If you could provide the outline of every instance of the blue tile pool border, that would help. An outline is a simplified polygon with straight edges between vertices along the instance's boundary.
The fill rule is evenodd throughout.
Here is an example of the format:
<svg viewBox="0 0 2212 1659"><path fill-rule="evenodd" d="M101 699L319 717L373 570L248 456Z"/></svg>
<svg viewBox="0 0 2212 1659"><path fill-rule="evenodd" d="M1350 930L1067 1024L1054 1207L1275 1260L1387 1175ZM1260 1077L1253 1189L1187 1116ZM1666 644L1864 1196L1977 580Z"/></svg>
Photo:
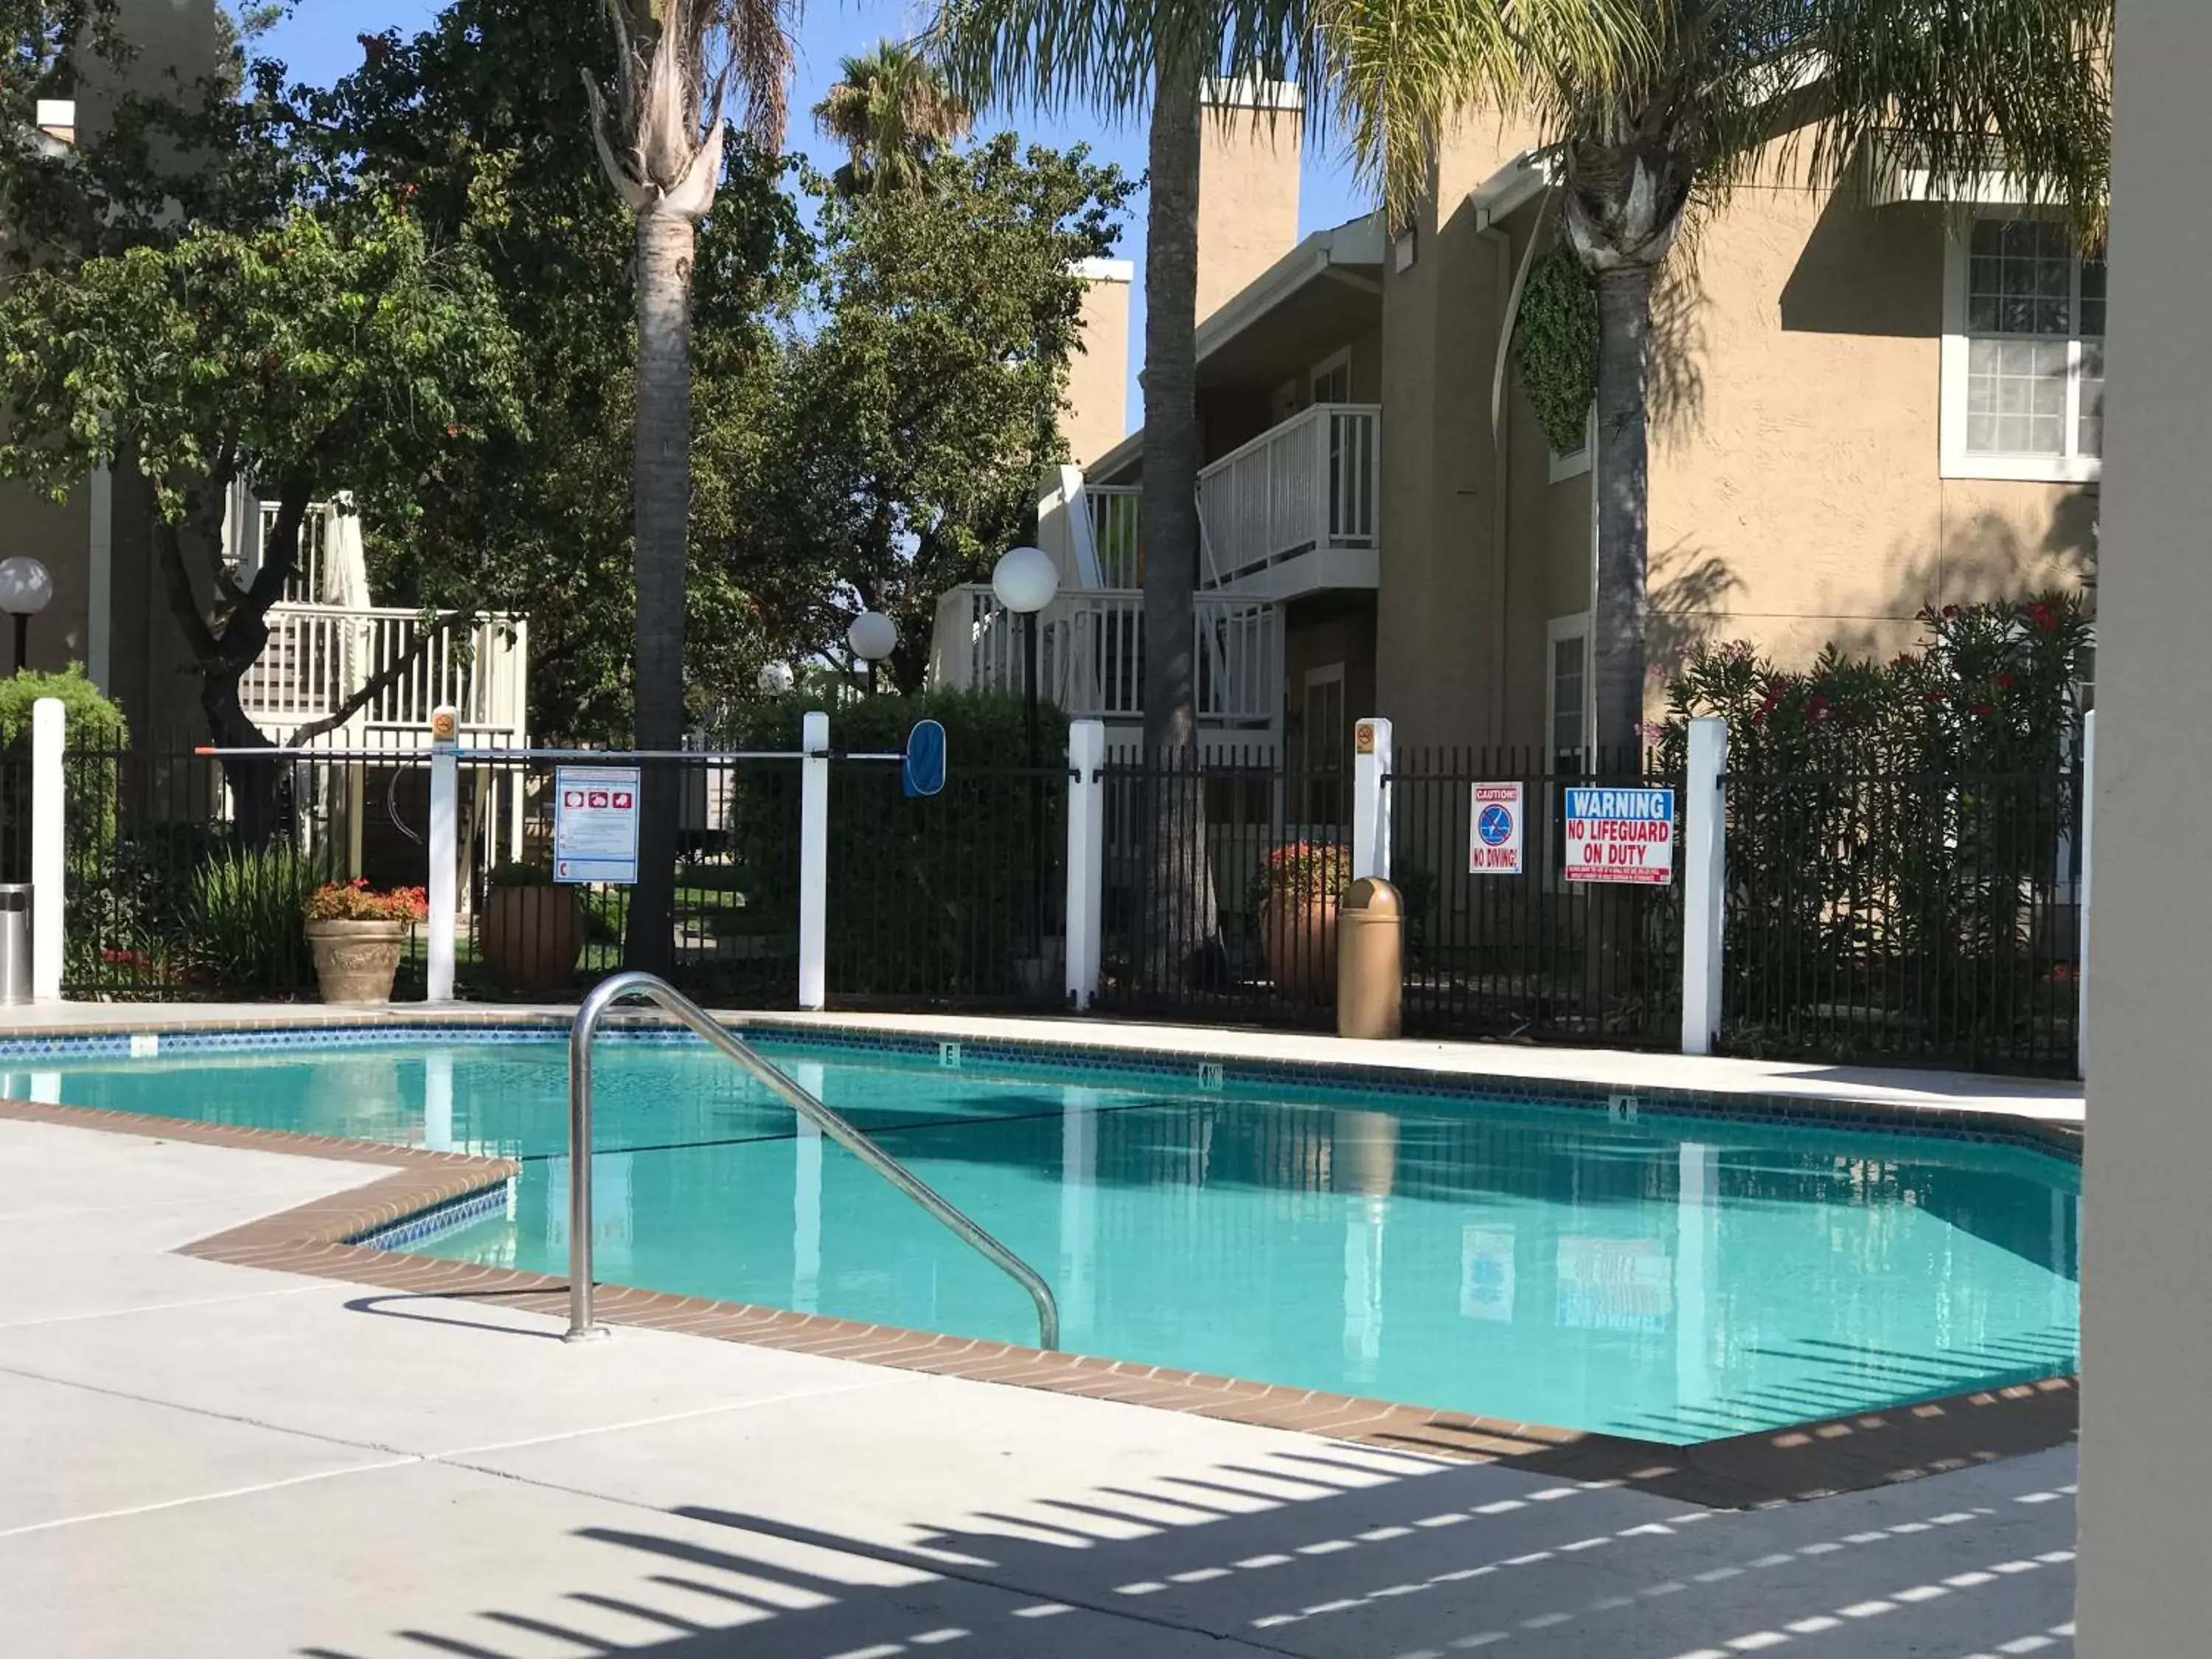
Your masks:
<svg viewBox="0 0 2212 1659"><path fill-rule="evenodd" d="M411 1251L444 1235L493 1215L504 1214L511 1203L517 1177L509 1175L505 1181L477 1191L457 1195L389 1223L344 1239L343 1243L372 1249L397 1252Z"/></svg>
<svg viewBox="0 0 2212 1659"><path fill-rule="evenodd" d="M1616 1096L1629 1095L1639 1111L1658 1116L1862 1132L2018 1147L2079 1163L2081 1135L2078 1127L1996 1112L1779 1093L1717 1093L1660 1086L1618 1087L1571 1079L1540 1079L1345 1061L1304 1061L1136 1047L1091 1047L1056 1038L954 1037L754 1015L732 1025L747 1041L943 1063L947 1045L957 1048L957 1069L984 1073L1064 1073L1155 1082L1184 1091L1209 1092L1235 1085L1314 1090L1476 1105L1521 1105L1610 1113ZM503 1017L416 1015L297 1024L156 1027L0 1037L0 1067L21 1067L25 1062L163 1056L182 1054L396 1046L429 1041L538 1043L566 1036L568 1021L557 1016L534 1013ZM622 1041L696 1043L694 1034L644 1014L611 1018L602 1035Z"/></svg>

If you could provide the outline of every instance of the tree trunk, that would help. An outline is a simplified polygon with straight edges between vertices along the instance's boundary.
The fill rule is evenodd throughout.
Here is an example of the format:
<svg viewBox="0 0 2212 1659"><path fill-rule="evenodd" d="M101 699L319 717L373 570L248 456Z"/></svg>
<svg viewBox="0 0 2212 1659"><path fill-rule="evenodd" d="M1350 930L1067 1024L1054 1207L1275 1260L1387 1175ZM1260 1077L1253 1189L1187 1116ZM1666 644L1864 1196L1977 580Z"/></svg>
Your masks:
<svg viewBox="0 0 2212 1659"><path fill-rule="evenodd" d="M1154 991L1216 977L1218 921L1207 854L1204 791L1198 744L1194 594L1199 573L1200 530L1196 502L1200 444L1194 398L1200 69L1163 58L1158 70L1150 129L1144 371L1145 447L1140 510L1144 549L1144 739L1149 764L1158 768L1152 801L1149 967Z"/></svg>
<svg viewBox="0 0 2212 1659"><path fill-rule="evenodd" d="M1598 272L1595 277L1600 322L1596 422L1597 553L1593 611L1593 681L1597 746L1608 757L1626 757L1640 744L1645 684L1649 538L1647 362L1654 270L1646 264L1627 264Z"/></svg>
<svg viewBox="0 0 2212 1659"><path fill-rule="evenodd" d="M222 749L266 750L275 746L244 710L240 690L242 677L262 656L270 641L266 617L296 567L300 534L313 488L304 477L287 480L280 488L277 517L263 548L263 562L253 580L234 594L220 635L212 631L183 541L187 532L219 570L223 507L229 483L227 473L187 490L185 522L156 521L155 535L172 616L185 636L200 675L200 702L212 744ZM224 755L219 761L231 802L233 831L241 844L257 848L268 844L285 829L284 766L252 755Z"/></svg>
<svg viewBox="0 0 2212 1659"><path fill-rule="evenodd" d="M691 459L690 288L696 226L683 215L646 210L636 217L638 362L634 466L635 589L634 742L640 750L673 750L680 746L684 727L684 669ZM638 880L631 893L625 943L625 960L632 967L665 972L673 958L673 911L680 777L676 765L647 762L641 777Z"/></svg>

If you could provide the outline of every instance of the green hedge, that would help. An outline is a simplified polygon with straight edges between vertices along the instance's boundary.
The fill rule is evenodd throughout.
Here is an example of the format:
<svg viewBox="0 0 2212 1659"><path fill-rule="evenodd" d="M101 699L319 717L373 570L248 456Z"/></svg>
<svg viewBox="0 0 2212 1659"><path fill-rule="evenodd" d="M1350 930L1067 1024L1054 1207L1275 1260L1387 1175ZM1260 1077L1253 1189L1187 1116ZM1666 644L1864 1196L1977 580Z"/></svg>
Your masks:
<svg viewBox="0 0 2212 1659"><path fill-rule="evenodd" d="M1064 835L1066 718L1054 708L1039 709L1040 773L1030 773L1024 700L992 693L934 692L871 697L830 710L832 751L842 754L899 751L916 720L936 719L946 730L947 784L938 797L907 800L896 764L854 763L836 767L830 793L830 886L826 945L832 995L944 999L1012 997L1025 989L1021 961L1030 955L1035 848L1044 848L1044 953L1053 951ZM730 805L731 844L743 870L747 908L768 931L796 931L799 822L798 768L764 763L740 769ZM797 749L804 716L818 700L795 695L747 710L728 735L733 748Z"/></svg>
<svg viewBox="0 0 2212 1659"><path fill-rule="evenodd" d="M0 874L6 880L27 879L32 733L34 705L50 696L64 704L66 746L73 755L87 751L113 754L128 745L128 725L119 707L92 684L79 665L58 673L19 672L0 681L0 773L4 773L5 788L0 788L0 842L13 868ZM113 846L117 832L116 787L112 769L78 762L66 765L64 790L68 854L74 873L88 873L100 869Z"/></svg>

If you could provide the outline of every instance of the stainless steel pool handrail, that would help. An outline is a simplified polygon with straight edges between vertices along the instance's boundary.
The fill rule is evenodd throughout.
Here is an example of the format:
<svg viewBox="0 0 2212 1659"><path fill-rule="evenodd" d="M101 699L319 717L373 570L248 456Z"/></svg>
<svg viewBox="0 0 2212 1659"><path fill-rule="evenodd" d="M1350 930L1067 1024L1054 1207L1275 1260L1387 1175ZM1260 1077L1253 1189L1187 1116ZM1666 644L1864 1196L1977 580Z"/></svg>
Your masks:
<svg viewBox="0 0 2212 1659"><path fill-rule="evenodd" d="M627 999L649 1000L757 1079L784 1103L895 1186L1023 1287L1036 1305L1041 1348L1052 1351L1060 1346L1060 1320L1055 1297L1048 1285L1036 1271L866 1135L665 981L642 970L625 970L600 983L587 995L578 1011L570 1033L569 1144L570 1325L565 1340L574 1342L605 1336L608 1330L593 1321L591 1049L599 1023L611 1006Z"/></svg>

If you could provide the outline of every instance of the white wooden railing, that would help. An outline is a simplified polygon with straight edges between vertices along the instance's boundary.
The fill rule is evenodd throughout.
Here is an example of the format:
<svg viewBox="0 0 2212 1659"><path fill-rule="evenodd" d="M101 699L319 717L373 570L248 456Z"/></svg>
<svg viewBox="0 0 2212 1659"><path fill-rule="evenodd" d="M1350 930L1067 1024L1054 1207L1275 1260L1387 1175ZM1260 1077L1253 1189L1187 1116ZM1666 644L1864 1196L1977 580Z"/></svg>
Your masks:
<svg viewBox="0 0 2212 1659"><path fill-rule="evenodd" d="M1143 594L1135 589L1107 589L1063 593L1038 619L1039 695L1073 717L1133 722L1143 716ZM1216 726L1272 727L1279 712L1281 685L1281 614L1272 604L1216 594L1200 594L1196 605L1200 720ZM1018 693L1024 686L1024 632L1019 618L1000 608L988 585L953 589L939 601L932 665L937 683L949 689L992 689Z"/></svg>
<svg viewBox="0 0 2212 1659"><path fill-rule="evenodd" d="M1208 560L1201 580L1207 586L1224 586L1304 553L1317 550L1372 550L1376 545L1381 409L1376 404L1323 404L1311 406L1200 471L1198 491Z"/></svg>
<svg viewBox="0 0 2212 1659"><path fill-rule="evenodd" d="M436 708L449 703L459 710L465 739L520 745L526 730L527 622L522 617L497 616L442 632L397 678L322 742L331 746L412 748L427 744L429 718ZM423 624L420 612L398 607L345 607L280 603L269 612L270 643L240 682L244 709L272 740L285 744L301 728L328 717L376 675L414 653Z"/></svg>

